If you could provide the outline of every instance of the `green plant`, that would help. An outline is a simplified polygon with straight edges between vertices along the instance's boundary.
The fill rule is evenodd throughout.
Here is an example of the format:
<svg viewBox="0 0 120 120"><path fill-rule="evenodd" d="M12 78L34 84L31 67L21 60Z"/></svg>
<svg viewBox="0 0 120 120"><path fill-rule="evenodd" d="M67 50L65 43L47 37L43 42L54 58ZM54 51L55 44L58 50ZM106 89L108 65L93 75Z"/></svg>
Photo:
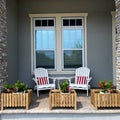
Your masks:
<svg viewBox="0 0 120 120"><path fill-rule="evenodd" d="M16 83L15 83L13 88L15 92L21 92L26 91L28 87L26 87L28 86L18 80L17 81Z"/></svg>
<svg viewBox="0 0 120 120"><path fill-rule="evenodd" d="M5 85L4 83L4 88L6 92L12 92L13 86L7 83Z"/></svg>
<svg viewBox="0 0 120 120"><path fill-rule="evenodd" d="M27 85L26 85L18 80L17 80L15 84L13 85L6 83L8 84L4 84L4 88L6 92L23 92L27 90L28 89Z"/></svg>
<svg viewBox="0 0 120 120"><path fill-rule="evenodd" d="M62 81L58 84L60 84L60 89L63 93L68 92L69 92L69 84L68 80L63 80L65 81Z"/></svg>
<svg viewBox="0 0 120 120"><path fill-rule="evenodd" d="M111 79L109 82L108 82L104 80L101 80L98 85L102 90L102 92L105 92L103 93L108 92L112 92L113 88L113 83Z"/></svg>

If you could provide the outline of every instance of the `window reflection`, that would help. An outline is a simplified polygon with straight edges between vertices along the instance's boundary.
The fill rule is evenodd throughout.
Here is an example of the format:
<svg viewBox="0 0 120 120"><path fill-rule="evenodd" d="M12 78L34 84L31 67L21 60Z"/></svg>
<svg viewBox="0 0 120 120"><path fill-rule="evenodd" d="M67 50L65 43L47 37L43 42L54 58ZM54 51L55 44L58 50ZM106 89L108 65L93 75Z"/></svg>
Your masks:
<svg viewBox="0 0 120 120"><path fill-rule="evenodd" d="M50 30L36 30L36 50L52 49L54 49L55 43L55 35L54 31Z"/></svg>
<svg viewBox="0 0 120 120"><path fill-rule="evenodd" d="M54 68L54 51L36 51L36 67L38 68L39 67L50 68Z"/></svg>
<svg viewBox="0 0 120 120"><path fill-rule="evenodd" d="M35 33L35 41L36 57L36 67L42 67L52 69L56 68L55 67L55 51L54 53L55 49L54 50L55 46L55 31L53 30L47 29L43 30L45 29L38 29L40 30L36 30Z"/></svg>
<svg viewBox="0 0 120 120"><path fill-rule="evenodd" d="M83 36L83 30L82 29L80 30L63 30L63 47L64 49L71 48L82 48L83 44L82 46Z"/></svg>
<svg viewBox="0 0 120 120"><path fill-rule="evenodd" d="M82 50L78 51L80 50L65 50L64 53L64 68L73 68L82 67Z"/></svg>

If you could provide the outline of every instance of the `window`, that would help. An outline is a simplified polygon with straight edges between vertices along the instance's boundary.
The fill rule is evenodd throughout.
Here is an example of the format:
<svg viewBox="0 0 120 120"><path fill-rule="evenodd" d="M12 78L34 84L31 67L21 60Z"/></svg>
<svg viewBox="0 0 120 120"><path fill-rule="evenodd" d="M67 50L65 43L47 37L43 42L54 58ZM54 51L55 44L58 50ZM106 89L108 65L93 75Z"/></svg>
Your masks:
<svg viewBox="0 0 120 120"><path fill-rule="evenodd" d="M37 17L34 22L35 22L35 29L34 27L35 35L35 57L36 61L34 62L36 62L35 66L36 68L41 67L52 69L56 68L55 67L55 25L54 27L55 19L53 18L49 19L45 18L44 19L40 18L37 19Z"/></svg>
<svg viewBox="0 0 120 120"><path fill-rule="evenodd" d="M84 20L81 18L68 18L70 19L63 18L62 21L63 22L62 27L62 34L63 50L63 69L71 69L80 67L84 66L83 63L83 57L84 51L83 52L84 41L83 43L84 39L84 30L82 22Z"/></svg>
<svg viewBox="0 0 120 120"><path fill-rule="evenodd" d="M32 70L35 68L39 67L43 67L49 69L49 73L52 74L70 74L74 73L75 68L83 66L87 66L87 56L86 31L86 23L87 13L66 13L62 14L30 14L31 22L31 48L32 48L31 52Z"/></svg>

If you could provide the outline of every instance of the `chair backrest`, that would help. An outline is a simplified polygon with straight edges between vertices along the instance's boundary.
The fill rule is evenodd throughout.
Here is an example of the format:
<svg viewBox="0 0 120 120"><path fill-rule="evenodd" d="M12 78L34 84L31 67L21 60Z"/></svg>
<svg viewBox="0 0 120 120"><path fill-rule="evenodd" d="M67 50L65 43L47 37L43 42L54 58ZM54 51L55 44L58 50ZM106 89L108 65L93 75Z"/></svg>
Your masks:
<svg viewBox="0 0 120 120"><path fill-rule="evenodd" d="M87 79L89 78L90 70L89 68L85 67L79 67L81 68L77 68L75 72L75 83L78 84L87 84Z"/></svg>
<svg viewBox="0 0 120 120"><path fill-rule="evenodd" d="M36 68L34 71L35 78L39 86L40 85L44 85L49 84L48 76L48 72L47 69L43 68Z"/></svg>

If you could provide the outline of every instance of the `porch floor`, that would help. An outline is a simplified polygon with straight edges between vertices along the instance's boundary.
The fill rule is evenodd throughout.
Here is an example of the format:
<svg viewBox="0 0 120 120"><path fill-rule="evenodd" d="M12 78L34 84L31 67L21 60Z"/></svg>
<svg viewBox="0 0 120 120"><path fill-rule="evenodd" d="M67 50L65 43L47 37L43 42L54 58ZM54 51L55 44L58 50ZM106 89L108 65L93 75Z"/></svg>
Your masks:
<svg viewBox="0 0 120 120"><path fill-rule="evenodd" d="M29 107L29 110L27 110L24 108L6 108L2 111L0 111L0 113L6 113L10 114L11 112L11 114L16 113L120 113L120 108L101 108L97 110L91 103L90 98L90 94L88 98L86 95L86 91L76 91L77 93L77 110L75 110L72 108L54 108L51 110L49 110L49 92L47 89L46 91L42 91L40 92L40 96L38 97L37 98L36 91L33 91L33 99L32 103Z"/></svg>

